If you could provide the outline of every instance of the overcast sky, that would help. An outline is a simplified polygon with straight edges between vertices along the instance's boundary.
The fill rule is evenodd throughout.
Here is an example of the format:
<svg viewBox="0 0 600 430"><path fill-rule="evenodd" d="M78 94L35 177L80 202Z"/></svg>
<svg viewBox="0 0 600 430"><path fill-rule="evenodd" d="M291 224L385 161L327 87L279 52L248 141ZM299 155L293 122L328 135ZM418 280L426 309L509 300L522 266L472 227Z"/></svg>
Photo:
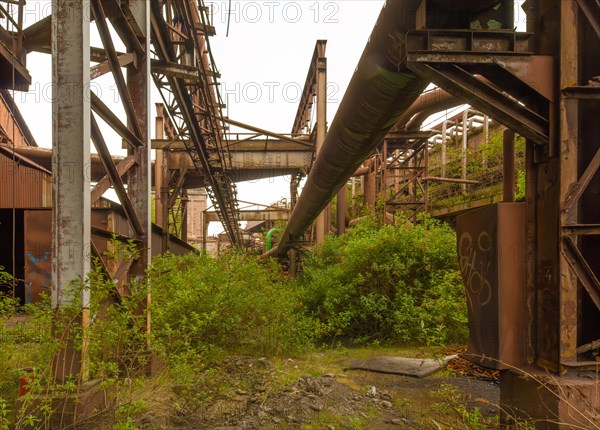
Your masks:
<svg viewBox="0 0 600 430"><path fill-rule="evenodd" d="M227 107L226 114L233 119L277 132L290 133L317 39L327 39L328 77L328 121L331 122L372 30L384 2L379 0L315 1L232 1L228 38L226 37L228 14L228 1L221 0L211 3L217 36L211 39L212 50L222 76L221 92ZM240 196L243 200L257 201L261 203L270 203L289 196L289 180L279 178L250 183L238 184Z"/></svg>
<svg viewBox="0 0 600 430"><path fill-rule="evenodd" d="M229 9L229 0L207 1L206 5L211 8L217 35L211 38L212 51L221 76L221 93L227 105L225 112L230 118L276 132L290 133L315 44L318 39L327 39L328 75L328 122L331 122L383 5L384 0L297 0L232 1ZM28 67L34 80L29 93L17 93L15 98L39 145L51 148L51 56L33 53L28 56ZM238 184L240 199L268 204L289 196L289 179L275 178L258 182ZM110 104L116 93L112 78L109 74L94 81L92 88L124 118L122 106L114 102ZM50 0L29 0L26 6L26 26L51 13ZM102 129L114 155L123 154L118 136L107 127ZM95 35L92 25L92 44L100 46L99 38ZM162 101L154 89L152 103Z"/></svg>
<svg viewBox="0 0 600 430"><path fill-rule="evenodd" d="M327 39L328 75L328 123L332 120L354 70L383 5L384 0L357 0L335 1L320 0L278 1L232 1L229 8L229 0L206 1L212 12L212 20L217 32L210 40L214 58L221 75L221 92L227 107L224 113L233 119L276 132L290 133L317 39ZM38 144L43 147L51 148L51 55L33 53L28 56L28 65L33 81L29 93L16 93L15 98ZM240 200L267 204L289 197L289 178L273 178L265 180L238 184ZM111 76L107 75L93 81L92 88L123 120L124 114L121 104L114 102L116 92ZM25 18L27 26L51 13L51 5L49 0L27 1ZM124 155L119 136L107 127L102 125L103 133L114 155ZM92 45L101 45L92 25ZM161 101L158 92L154 89L152 103ZM116 43L117 50L123 46ZM229 22L229 36L226 35Z"/></svg>

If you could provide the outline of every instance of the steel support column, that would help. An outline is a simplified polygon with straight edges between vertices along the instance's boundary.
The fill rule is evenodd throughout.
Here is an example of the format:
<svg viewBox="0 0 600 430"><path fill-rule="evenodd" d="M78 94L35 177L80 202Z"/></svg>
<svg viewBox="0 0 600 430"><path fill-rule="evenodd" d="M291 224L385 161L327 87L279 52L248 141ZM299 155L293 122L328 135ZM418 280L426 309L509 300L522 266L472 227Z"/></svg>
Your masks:
<svg viewBox="0 0 600 430"><path fill-rule="evenodd" d="M515 147L514 143L515 135L514 131L510 130L505 130L503 136L503 201L506 203L515 201Z"/></svg>
<svg viewBox="0 0 600 430"><path fill-rule="evenodd" d="M317 77L316 81L317 89L316 95L317 103L317 121L316 126L317 130L316 141L316 154L318 155L324 143L327 131L327 61L325 55L325 43L317 45L319 50L317 60ZM330 214L330 207L328 204L316 219L316 243L322 243L328 231Z"/></svg>
<svg viewBox="0 0 600 430"><path fill-rule="evenodd" d="M132 271L132 275L143 276L151 258L151 211L150 207L151 185L151 146L150 123L151 119L150 102L150 6L146 0L129 0L129 7L136 26L141 30L141 34L126 41L134 45L127 50L134 50L136 57L133 65L127 67L127 86L131 97L133 118L129 118L130 123L138 123L141 146L127 150L130 155L135 155L138 164L132 168L128 175L128 192L134 208L142 224L143 234L139 238L142 242L140 248L140 257ZM141 49L135 49L134 41L141 44Z"/></svg>
<svg viewBox="0 0 600 430"><path fill-rule="evenodd" d="M560 246L562 251L559 262L560 266L559 313L560 325L559 359L561 365L567 362L576 362L579 332L578 321L581 317L580 312L578 281L574 270L570 267L567 255L570 247L562 241ZM560 155L560 199L561 205L566 199L573 184L577 183L578 177L579 152L585 142L579 142L579 130L578 103L562 94L560 98L560 137L558 154ZM561 12L560 90L579 82L579 57L578 34L579 24L577 3L573 0L564 0L560 2ZM571 211L561 211L560 220L561 226L578 223L579 214L577 206ZM576 248L579 240L575 237L570 241Z"/></svg>
<svg viewBox="0 0 600 430"><path fill-rule="evenodd" d="M468 121L469 109L465 109L463 113L462 122L462 136L461 159L461 177L463 181L466 181L467 177L468 147ZM461 186L461 190L463 194L467 194L467 184L463 183Z"/></svg>
<svg viewBox="0 0 600 430"><path fill-rule="evenodd" d="M52 306L59 309L80 302L83 307L83 325L89 320L89 290L77 288L76 283L84 282L90 269L91 235L90 210L90 179L88 174L90 165L90 97L89 92L90 72L90 28L89 15L90 5L88 0L52 2L52 62L53 94L52 117L53 131L52 135L53 149L52 165L53 169L52 252ZM61 346L55 358L53 369L55 379L60 382L78 374L82 368L82 353L80 349L74 348L66 332L67 344Z"/></svg>
<svg viewBox="0 0 600 430"><path fill-rule="evenodd" d="M344 234L346 229L346 217L347 195L347 186L343 186L338 193L337 198L337 232L338 236Z"/></svg>
<svg viewBox="0 0 600 430"><path fill-rule="evenodd" d="M154 179L155 219L156 224L165 229L166 224L164 218L163 209L164 203L162 193L162 189L165 185L166 175L164 175L164 165L168 157L165 157L165 150L161 149L156 149L155 158ZM155 124L155 133L156 139L164 139L164 117L156 115Z"/></svg>

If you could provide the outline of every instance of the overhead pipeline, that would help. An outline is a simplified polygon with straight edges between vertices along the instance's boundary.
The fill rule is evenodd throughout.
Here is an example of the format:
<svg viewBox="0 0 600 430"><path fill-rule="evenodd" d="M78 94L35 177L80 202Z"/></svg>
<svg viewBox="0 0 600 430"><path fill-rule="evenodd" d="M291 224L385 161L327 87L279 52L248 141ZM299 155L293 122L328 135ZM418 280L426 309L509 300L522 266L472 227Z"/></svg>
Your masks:
<svg viewBox="0 0 600 430"><path fill-rule="evenodd" d="M407 111L427 86L428 82L405 68L405 35L409 29L415 28L416 12L421 0L389 0L383 8L334 119L279 244L270 254L280 254L286 251L292 241L300 239L306 229L396 123L403 113Z"/></svg>

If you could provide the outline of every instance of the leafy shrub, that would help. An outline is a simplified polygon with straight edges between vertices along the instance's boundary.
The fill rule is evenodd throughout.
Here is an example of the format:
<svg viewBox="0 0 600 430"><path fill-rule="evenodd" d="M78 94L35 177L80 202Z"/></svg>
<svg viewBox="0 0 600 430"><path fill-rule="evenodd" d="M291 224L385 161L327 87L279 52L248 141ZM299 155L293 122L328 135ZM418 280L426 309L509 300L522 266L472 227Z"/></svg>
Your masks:
<svg viewBox="0 0 600 430"><path fill-rule="evenodd" d="M328 338L341 336L360 343L378 340L408 343L425 342L429 344L440 344L465 341L467 334L466 303L456 257L455 234L449 226L428 219L416 225L408 223L398 227L388 226L379 227L371 220L361 223L341 237L328 236L316 254L309 257L305 262L303 275L298 284L302 292L302 299L311 316L319 321L321 333Z"/></svg>
<svg viewBox="0 0 600 430"><path fill-rule="evenodd" d="M220 351L266 354L291 353L311 344L310 323L302 314L302 308L294 292L275 261L263 259L259 257L232 252L215 259L206 254L198 255L191 254L180 257L169 255L156 258L149 274L152 296L153 346L167 356L182 358L192 358Z"/></svg>

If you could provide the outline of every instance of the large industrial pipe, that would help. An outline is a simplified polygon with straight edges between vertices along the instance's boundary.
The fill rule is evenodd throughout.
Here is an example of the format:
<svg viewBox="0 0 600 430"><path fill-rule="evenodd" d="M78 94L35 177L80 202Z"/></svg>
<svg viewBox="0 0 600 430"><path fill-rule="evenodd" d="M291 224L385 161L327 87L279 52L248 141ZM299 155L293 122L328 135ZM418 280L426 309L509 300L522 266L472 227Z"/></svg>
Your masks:
<svg viewBox="0 0 600 430"><path fill-rule="evenodd" d="M428 82L412 73L404 66L405 48L405 33L416 25L416 10L421 2L417 0L394 0L386 3L380 15L350 83L321 150L317 158L279 244L273 253L282 253L287 250L290 241L300 239L306 229L395 124L399 118L413 103L427 86Z"/></svg>
<svg viewBox="0 0 600 430"><path fill-rule="evenodd" d="M433 114L459 105L464 103L453 95L440 88L437 88L420 95L416 101L400 116L397 123L394 127L394 130L408 129L415 129L414 125L410 128L408 126L416 116L426 115L423 121L429 116Z"/></svg>
<svg viewBox="0 0 600 430"><path fill-rule="evenodd" d="M465 102L447 93L444 95L440 96L435 106L429 106L425 107L411 118L406 124L406 130L419 130L424 121L432 115L464 104Z"/></svg>
<svg viewBox="0 0 600 430"><path fill-rule="evenodd" d="M440 88L428 92L420 95L416 101L399 117L398 121L392 129L398 131L403 129L410 130L419 130L423 122L430 116L436 113L461 105L463 102L451 94ZM353 177L361 176L369 173L371 167L360 167L353 173Z"/></svg>

